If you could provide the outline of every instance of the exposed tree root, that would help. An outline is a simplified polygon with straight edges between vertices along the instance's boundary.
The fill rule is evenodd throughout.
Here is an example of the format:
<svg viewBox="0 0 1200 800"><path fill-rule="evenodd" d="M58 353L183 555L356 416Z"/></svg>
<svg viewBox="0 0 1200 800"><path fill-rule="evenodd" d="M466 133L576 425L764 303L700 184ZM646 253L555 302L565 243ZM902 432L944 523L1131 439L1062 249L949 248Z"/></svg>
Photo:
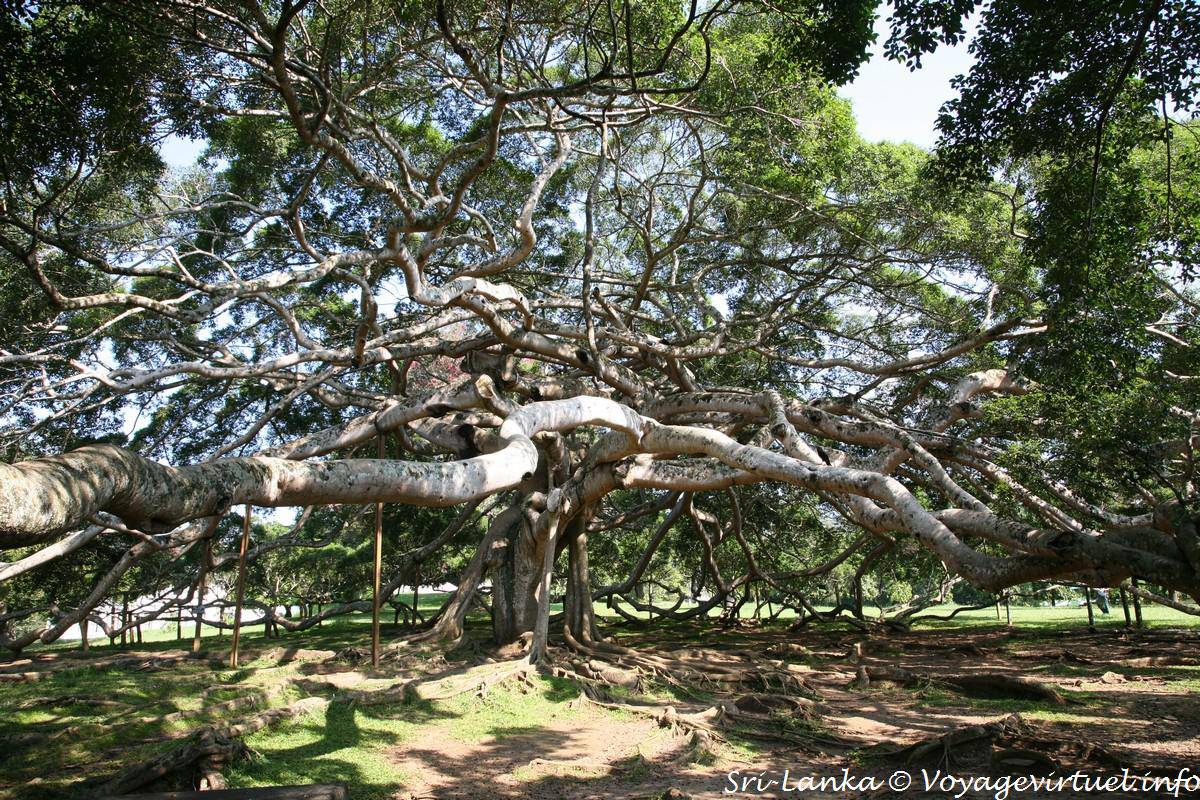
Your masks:
<svg viewBox="0 0 1200 800"><path fill-rule="evenodd" d="M111 718L114 724L162 725L209 715L215 713L259 708L267 698L254 694L247 694L240 697L210 705L200 709L126 719L122 718L147 706L133 707L122 701L76 696L67 696L60 698L34 698L21 703L17 708L25 708L41 706L51 703L59 707L74 705L125 709ZM26 747L42 742L78 735L85 730L96 730L97 722L85 725L71 725L55 729L26 731L17 736L4 737L4 745ZM191 734L187 731L178 731L157 736L147 741L165 741L182 738ZM101 730L110 728L111 724L98 725Z"/></svg>
<svg viewBox="0 0 1200 800"><path fill-rule="evenodd" d="M563 660L553 673L582 683L583 692L577 701L651 717L661 726L690 736L686 757L698 759L716 742L723 741L730 730L741 736L809 745L815 740L838 746L842 743L815 732L814 723L825 711L810 695L816 694L803 681L783 668L754 666L748 659L745 666L695 658L669 658L653 653L636 653L607 642L584 647L568 638L569 643L592 658ZM648 678L691 691L700 689L725 695L702 710L686 711L675 706L614 699L605 687L619 687L627 691L641 692Z"/></svg>
<svg viewBox="0 0 1200 800"><path fill-rule="evenodd" d="M1025 723L1019 715L1014 714L986 724L958 727L907 746L887 751L885 755L903 760L908 763L920 762L935 756L939 762L950 763L955 755L955 750L969 744L980 742L990 743L1005 733L1016 729Z"/></svg>
<svg viewBox="0 0 1200 800"><path fill-rule="evenodd" d="M324 710L330 702L324 698L308 697L284 707L267 710L232 724L205 727L195 732L184 742L143 763L126 769L101 787L100 794L119 795L141 788L167 775L197 769L203 773L201 777L210 781L217 766L229 763L245 756L249 750L241 740L245 735L295 717Z"/></svg>
<svg viewBox="0 0 1200 800"><path fill-rule="evenodd" d="M1149 656L1145 657L1124 658L1117 661L1122 667L1143 668L1165 666L1195 666L1200 665L1200 658L1181 656Z"/></svg>
<svg viewBox="0 0 1200 800"><path fill-rule="evenodd" d="M702 764L711 763L718 758L715 746L715 740L709 731L698 729L692 731L684 748L674 759L678 764Z"/></svg>
<svg viewBox="0 0 1200 800"><path fill-rule="evenodd" d="M612 710L618 710L652 718L663 728L689 733L702 730L711 740L724 741L717 729L725 713L724 704L718 704L699 712L689 713L680 713L675 707L635 702L620 702L602 698L600 694L585 689L573 703L575 706L590 704Z"/></svg>
<svg viewBox="0 0 1200 800"><path fill-rule="evenodd" d="M1054 660L1060 663L1069 663L1089 665L1100 663L1094 659L1085 657L1064 649L1057 651L1052 651L1044 653L1039 653L1034 656L1038 660Z"/></svg>
<svg viewBox="0 0 1200 800"><path fill-rule="evenodd" d="M634 650L608 641L578 642L567 629L564 634L568 647L588 659L585 668L576 672L586 677L640 690L639 680L648 678L688 691L699 689L737 695L751 690L815 697L816 693L782 661L762 661L760 654L718 653L702 650L666 655L650 649Z"/></svg>
<svg viewBox="0 0 1200 800"><path fill-rule="evenodd" d="M432 679L421 677L383 689L369 690L351 690L340 693L334 698L334 702L348 702L364 705L375 705L417 700L432 701L449 699L472 691L480 697L510 679L528 682L530 675L536 670L523 660L494 662L461 669L447 677Z"/></svg>
<svg viewBox="0 0 1200 800"><path fill-rule="evenodd" d="M585 661L574 660L570 663L575 674L598 682L623 687L639 693L644 689L644 682L641 674L634 670L627 670L596 660Z"/></svg>
<svg viewBox="0 0 1200 800"><path fill-rule="evenodd" d="M916 685L926 678L908 670L884 666L868 666L859 664L857 668L856 677L847 685L847 689L867 690L873 684L893 684L903 686L911 686Z"/></svg>
<svg viewBox="0 0 1200 800"><path fill-rule="evenodd" d="M604 773L628 771L620 765L592 759L550 759L538 757L528 762L527 767L538 768L557 773L570 773L575 770L583 769L599 771Z"/></svg>
<svg viewBox="0 0 1200 800"><path fill-rule="evenodd" d="M324 661L332 659L338 656L337 652L331 650L290 647L273 647L261 652L250 652L246 654L254 659L265 658L275 662L280 665L288 664L297 661Z"/></svg>
<svg viewBox="0 0 1200 800"><path fill-rule="evenodd" d="M749 694L738 697L733 703L739 712L761 716L769 716L783 713L807 719L815 719L824 713L824 709L816 702L804 697L774 694Z"/></svg>
<svg viewBox="0 0 1200 800"><path fill-rule="evenodd" d="M991 758L991 766L1015 773L1020 772L1052 772L1060 767L1056 761L1045 753L1025 748L1006 748L993 751Z"/></svg>
<svg viewBox="0 0 1200 800"><path fill-rule="evenodd" d="M49 675L50 671L36 671L20 672L13 671L0 673L0 683L32 682L36 682Z"/></svg>
<svg viewBox="0 0 1200 800"><path fill-rule="evenodd" d="M264 695L252 694L247 694L198 709L189 711L177 711L162 715L142 717L132 721L136 724L148 724L163 725L218 713L252 710L260 708L276 691ZM177 739L190 735L186 730L175 733L166 733L157 738L161 740Z"/></svg>
<svg viewBox="0 0 1200 800"><path fill-rule="evenodd" d="M798 644L790 642L779 642L768 647L765 652L766 654L776 658L803 657L809 657L813 655L812 651L808 648Z"/></svg>
<svg viewBox="0 0 1200 800"><path fill-rule="evenodd" d="M1075 738L1046 735L1017 713L988 723L955 728L904 747L888 749L874 748L877 754L911 763L935 761L941 764L960 764L1004 770L1014 774L1047 773L1075 764L1115 770L1130 765L1101 746Z"/></svg>
<svg viewBox="0 0 1200 800"><path fill-rule="evenodd" d="M417 680L406 685L406 697L427 700L444 700L471 692L481 697L501 684L511 680L517 680L527 684L530 676L536 669L523 660L484 665L467 670L464 674L432 682Z"/></svg>
<svg viewBox="0 0 1200 800"><path fill-rule="evenodd" d="M1027 677L998 674L979 675L974 674L945 677L938 680L949 684L968 696L977 697L998 697L1014 699L1044 700L1059 705L1065 704L1068 700L1056 689L1050 685Z"/></svg>
<svg viewBox="0 0 1200 800"><path fill-rule="evenodd" d="M687 713L681 713L673 706L663 706L655 718L660 727L687 732L702 731L721 741L725 740L717 732L720 725L725 719L727 711L724 703L718 703L702 711Z"/></svg>
<svg viewBox="0 0 1200 800"><path fill-rule="evenodd" d="M1053 686L1027 677L1002 674L929 675L891 666L871 666L859 664L856 676L847 687L862 690L869 688L872 684L889 683L908 687L920 685L946 685L970 697L1043 700L1059 705L1065 704L1068 700Z"/></svg>
<svg viewBox="0 0 1200 800"><path fill-rule="evenodd" d="M126 709L130 708L130 704L123 701L104 698L99 698L82 695L67 695L59 697L48 697L44 696L30 698L19 703L14 706L15 710L22 710L47 706L62 707L77 705L93 707L119 708Z"/></svg>
<svg viewBox="0 0 1200 800"><path fill-rule="evenodd" d="M157 654L148 654L109 656L89 659L80 658L44 660L29 660L25 659L0 666L0 682L37 682L64 671L95 668L114 669L133 669L139 671L166 669L185 663L204 663L217 668L224 666L224 659L210 658L203 652L195 654L181 651L167 651ZM20 669L32 665L35 669Z"/></svg>

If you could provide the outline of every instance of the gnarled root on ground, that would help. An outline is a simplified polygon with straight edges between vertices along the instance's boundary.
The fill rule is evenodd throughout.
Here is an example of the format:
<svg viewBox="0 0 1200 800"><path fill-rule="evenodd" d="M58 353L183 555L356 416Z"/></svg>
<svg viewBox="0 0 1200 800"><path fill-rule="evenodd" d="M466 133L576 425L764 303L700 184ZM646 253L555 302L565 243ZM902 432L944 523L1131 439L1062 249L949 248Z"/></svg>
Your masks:
<svg viewBox="0 0 1200 800"><path fill-rule="evenodd" d="M572 655L560 656L552 674L579 682L584 690L579 700L655 718L663 726L692 736L690 748L707 749L731 730L742 736L807 745L817 741L837 746L843 744L817 731L817 722L825 712L815 691L783 661L760 661L758 653L694 649L671 655L648 649L633 650L607 641L579 642L566 629L563 636ZM626 699L631 694L641 694L653 682L690 694L699 691L719 697L705 707L686 708ZM618 698L609 689L621 690Z"/></svg>
<svg viewBox="0 0 1200 800"><path fill-rule="evenodd" d="M207 655L180 651L165 651L157 654L111 655L84 658L72 653L72 656L25 658L0 665L0 683L37 682L61 671L97 668L116 669L132 669L143 672L174 667L182 663L195 663L197 659L205 660ZM207 664L217 667L223 666L224 660L207 657Z"/></svg>
<svg viewBox="0 0 1200 800"><path fill-rule="evenodd" d="M588 661L573 660L572 664L586 663L584 669L576 671L584 677L640 690L642 680L650 679L685 691L700 690L736 694L752 691L762 691L815 698L817 693L782 661L756 662L757 654L743 654L694 648L677 654L667 655L648 648L636 650L606 641L579 642L568 630L563 630L567 647Z"/></svg>
<svg viewBox="0 0 1200 800"><path fill-rule="evenodd" d="M1101 746L1074 738L1050 735L1016 713L984 724L958 727L904 747L885 750L874 748L876 754L910 763L926 762L1006 770L1013 774L1048 773L1054 771L1087 766L1117 769L1128 766L1126 762Z"/></svg>
<svg viewBox="0 0 1200 800"><path fill-rule="evenodd" d="M972 697L1043 700L1062 705L1068 701L1054 686L1026 677L1002 674L979 674L935 675L920 673L896 667L859 664L856 675L847 688L864 690L875 684L893 684L907 687L923 685L940 685L947 686Z"/></svg>
<svg viewBox="0 0 1200 800"><path fill-rule="evenodd" d="M248 734L303 714L319 712L327 707L329 700L310 696L285 707L267 710L232 724L205 727L197 731L185 741L147 761L124 770L101 788L100 795L121 795L143 787L165 776L199 768L203 782L211 783L217 780L213 775L219 767L245 757L249 751L241 739Z"/></svg>
<svg viewBox="0 0 1200 800"><path fill-rule="evenodd" d="M528 685L531 675L537 670L522 659L507 661L486 663L457 669L447 676L424 676L382 689L345 691L335 696L335 702L345 702L363 705L376 705L417 700L433 701L444 700L472 692L481 697L498 686L510 680L516 680Z"/></svg>

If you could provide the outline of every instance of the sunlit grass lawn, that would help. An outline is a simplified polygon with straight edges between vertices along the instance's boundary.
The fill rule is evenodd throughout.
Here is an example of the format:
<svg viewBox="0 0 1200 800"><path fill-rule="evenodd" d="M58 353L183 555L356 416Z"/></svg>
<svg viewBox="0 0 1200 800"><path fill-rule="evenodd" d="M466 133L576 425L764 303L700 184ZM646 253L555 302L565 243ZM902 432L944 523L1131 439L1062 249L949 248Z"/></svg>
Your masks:
<svg viewBox="0 0 1200 800"><path fill-rule="evenodd" d="M1062 605L1054 607L1012 605L1010 609L1013 627L1048 630L1061 629L1086 628L1088 621L1087 608ZM998 616L995 607L961 612L950 621L932 620L920 621L921 625L940 628L1005 626L1006 622L1005 610L1001 605ZM1168 607L1142 602L1142 615L1144 627L1159 627L1200 626L1200 617L1188 615ZM1104 615L1093 605L1094 620L1096 628L1117 628L1125 626L1125 619L1119 600L1110 600L1110 614ZM956 607L952 605L940 605L921 613L942 616L952 613ZM1133 611L1131 602L1130 611L1132 619Z"/></svg>
<svg viewBox="0 0 1200 800"><path fill-rule="evenodd" d="M1013 626L1048 630L1086 627L1088 623L1087 607L1061 604L1055 607L1011 605L1009 609ZM933 628L992 627L1008 625L1004 606L958 612L951 620L919 619L923 617L947 616L959 607L953 604L941 604L919 612L916 624ZM1157 627L1200 626L1200 617L1188 615L1171 608L1142 601L1142 615L1144 627ZM1097 628L1124 627L1125 619L1119 599L1110 597L1110 613L1105 615L1093 604L1094 623ZM594 606L598 615L608 618L618 618L619 614L599 603ZM794 611L786 610L777 617L777 622L789 624L798 617ZM880 609L866 604L862 610L868 620L879 618ZM647 619L648 613L624 607L626 613L639 619ZM754 604L750 603L743 607L741 616L746 619L752 616ZM718 607L709 611L709 616L718 616L722 610ZM832 606L816 605L818 611L828 611ZM683 611L695 605L683 604L679 610ZM761 613L765 619L768 610L764 607ZM1134 613L1131 601L1130 606L1131 620Z"/></svg>
<svg viewBox="0 0 1200 800"><path fill-rule="evenodd" d="M141 646L155 645L152 649L190 648L195 632L195 623L185 617L181 625L177 625L174 618L170 617L153 624L143 625ZM279 630L284 640L291 636L305 636L306 647L317 648L326 646L313 642L324 637L335 640L342 634L356 631L363 625L370 626L371 615L367 613L355 613L331 618L306 631L290 634L280 626ZM201 633L203 649L227 647L233 630L203 623ZM419 593L419 611L428 619L437 613L448 597L447 593L428 591ZM113 645L96 627L91 626L90 648L101 653L121 649L120 636ZM81 645L79 638L69 639L64 638L49 645L34 645L25 652L34 652L40 649L79 649ZM242 626L241 635L244 642L264 639L264 624ZM381 612L381 623L385 630L397 630L392 624L393 614L388 606ZM230 610L226 616L227 622L232 622L233 614ZM247 617L259 616L256 611L247 611ZM131 630L129 646L133 646Z"/></svg>
<svg viewBox="0 0 1200 800"><path fill-rule="evenodd" d="M356 613L325 620L320 626L292 635L280 628L282 638L274 641L285 642L291 637L303 636L306 648L362 646L360 639L369 637L370 614ZM1061 604L1055 607L1012 605L1009 610L1014 628L1066 630L1087 627L1087 611L1085 607ZM981 628L1006 626L1005 609L992 607L960 612L951 620L919 619L928 616L946 616L958 608L951 603L929 608L918 615L917 626L933 628ZM190 648L195 623L185 620L181 629L182 638L176 639L176 625L169 621L161 627L143 626L143 645L152 645L151 649ZM1142 602L1142 615L1145 628L1200 626L1200 617L1191 616L1165 606ZM1123 628L1125 620L1119 599L1110 598L1110 614L1104 615L1093 605L1095 624L1098 629ZM202 629L202 647L206 650L228 647L232 631L204 625ZM445 592L422 591L419 597L421 613L428 619L435 615L448 597ZM624 618L604 603L595 603L596 615L609 624L619 624ZM245 642L264 639L263 625L244 626L241 634ZM92 650L107 652L120 648L120 642L110 646L107 637L97 637L93 627ZM391 624L391 610L386 608L381 620L385 634L399 635L400 629ZM48 649L79 649L79 639L64 639L44 647ZM649 618L647 613L623 604L624 614L642 620ZM780 624L791 624L796 618L794 611L786 610L775 621ZM476 626L486 624L486 616L476 609L469 621ZM866 619L878 618L879 609L872 606L863 606ZM755 609L752 603L742 608L742 618L749 618ZM720 606L709 611L710 618L720 615ZM552 604L552 614L561 611L561 604ZM678 609L682 611L695 605L685 604ZM818 610L828 611L830 606L817 606ZM40 648L32 646L30 653Z"/></svg>
<svg viewBox="0 0 1200 800"><path fill-rule="evenodd" d="M285 647L333 650L369 647L369 613L335 618L309 630L266 640L260 625L245 628L243 669L213 671L210 662L185 662L164 671L103 668L67 669L38 682L0 686L0 707L10 709L2 715L11 732L74 731L33 745L0 771L0 795L35 775L57 776L32 798L69 796L74 780L112 774L118 765L146 757L162 749L161 736L244 715L251 709L196 714L175 722L153 718L172 712L193 712L230 697L252 695L262 699L259 707L283 705L299 697L290 680L302 675L300 663L278 666L269 658L254 659L266 648ZM251 735L247 742L259 757L238 764L229 775L234 787L331 780L352 782L355 799L389 797L411 780L391 756L398 743L420 741L434 734L469 744L535 729L551 718L573 713L566 703L578 693L577 687L556 680L540 680L529 693L503 686L483 699L470 694L440 703L406 703L372 708L337 702L321 712ZM1038 636L1087 628L1087 609L1066 605L1057 607L1011 606L1013 628ZM1005 627L1004 610L986 609L962 612L950 620L919 623L939 630L982 631ZM185 623L181 642L175 639L175 625L145 631L143 645L129 645L130 653L190 647L193 626ZM1196 626L1200 620L1159 605L1143 604L1146 627ZM205 626L203 648L210 656L224 657L230 642L230 633ZM1160 669L1186 691L1197 691L1196 670L1181 667ZM1125 625L1119 601L1106 617L1096 610L1096 626L1112 631ZM468 621L473 640L485 640L491 631L486 614L476 611ZM683 641L701 643L710 635L703 625L684 625L677 629ZM421 609L428 619L443 604L446 594L423 591ZM596 605L603 629L619 633L621 620L603 604ZM403 637L409 629L392 625L390 613L384 616L384 642ZM632 635L660 640L674 628L638 628ZM118 653L121 648L93 638L94 655ZM87 697L121 701L119 707L88 704ZM955 610L947 604L924 612L943 615ZM55 643L54 648L79 648L76 641ZM780 630L794 620L785 617L776 623ZM214 683L226 687L213 694Z"/></svg>
<svg viewBox="0 0 1200 800"><path fill-rule="evenodd" d="M593 709L583 712L567 703L579 695L579 688L568 681L542 677L532 679L532 688L500 685L480 699L472 691L439 703L417 702L378 707L367 707L341 703L330 704L325 711L253 734L245 740L257 756L234 766L227 774L231 787L275 786L299 783L344 781L351 785L354 800L381 800L393 797L411 778L394 762L394 747L403 743L434 746L437 741L450 739L470 745L539 730L552 719L570 719L582 713L605 713Z"/></svg>

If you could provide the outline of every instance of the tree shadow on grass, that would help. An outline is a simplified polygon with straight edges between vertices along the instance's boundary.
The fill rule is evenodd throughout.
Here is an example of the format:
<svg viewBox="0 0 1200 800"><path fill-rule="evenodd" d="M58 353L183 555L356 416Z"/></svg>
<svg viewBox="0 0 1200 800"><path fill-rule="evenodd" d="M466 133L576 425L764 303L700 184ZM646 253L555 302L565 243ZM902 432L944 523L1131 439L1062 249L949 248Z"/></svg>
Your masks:
<svg viewBox="0 0 1200 800"><path fill-rule="evenodd" d="M385 754L405 738L417 735L419 726L454 716L431 703L419 701L375 707L343 702L330 702L321 718L300 719L251 737L247 742L256 753L251 760L236 765L230 772L230 785L238 786L344 782L350 786L350 796L356 800L380 800L393 797L404 786L404 777ZM309 741L288 745L298 739Z"/></svg>
<svg viewBox="0 0 1200 800"><path fill-rule="evenodd" d="M111 777L123 765L137 763L174 744L195 729L269 703L265 687L241 684L247 676L214 673L205 662L189 661L176 664L171 672L81 663L80 667L52 672L39 681L5 685L2 702L8 708L0 735L0 797L43 797L92 796L94 787Z"/></svg>
<svg viewBox="0 0 1200 800"><path fill-rule="evenodd" d="M565 678L543 676L541 682L544 688L540 692L547 701L554 703L568 702L575 699L580 695L581 689L580 684Z"/></svg>

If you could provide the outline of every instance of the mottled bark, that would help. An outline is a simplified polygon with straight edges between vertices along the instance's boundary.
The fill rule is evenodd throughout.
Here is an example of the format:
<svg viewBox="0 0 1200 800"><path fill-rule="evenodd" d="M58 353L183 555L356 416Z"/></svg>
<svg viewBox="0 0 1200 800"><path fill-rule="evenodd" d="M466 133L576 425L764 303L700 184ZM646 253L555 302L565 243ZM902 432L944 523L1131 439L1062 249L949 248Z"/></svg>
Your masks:
<svg viewBox="0 0 1200 800"><path fill-rule="evenodd" d="M498 451L447 463L358 459L300 462L264 457L225 459L190 467L168 468L111 445L89 446L65 455L0 466L6 492L0 498L0 542L9 547L47 538L102 512L118 515L130 527L154 531L190 518L220 513L235 501L267 506L384 501L443 506L473 500L519 486L531 488L539 469L539 452L531 437L595 424L619 432L599 439L588 456L589 465L621 461L619 484L691 492L765 481L779 481L848 501L856 520L878 536L888 531L906 532L937 555L949 569L981 587L996 590L1022 582L1060 576L1097 585L1109 585L1136 574L1199 596L1200 582L1186 552L1195 535L1185 524L1171 534L1123 527L1105 534L1078 528L1036 531L997 517L964 494L959 497L969 508L927 509L899 479L880 471L828 463L814 448L801 442L780 402L767 397L760 409L775 416L772 432L785 446L785 453L741 443L713 428L662 424L611 400L587 396L531 403L513 412L498 429ZM505 640L528 630L530 586L546 580L544 542L555 542L541 521L509 543L502 590L509 589L497 621L497 633ZM1016 552L1007 557L986 554L968 545L960 533L1001 542ZM675 463L622 460L637 454L703 456ZM583 503L565 497L571 519ZM714 575L723 594L733 586ZM711 568L711 541L704 550ZM481 378L480 391L492 391ZM910 447L917 461L926 457Z"/></svg>
<svg viewBox="0 0 1200 800"><path fill-rule="evenodd" d="M224 513L233 503L270 507L344 503L392 502L431 506L448 506L479 499L517 486L534 474L539 457L530 437L539 433L599 423L638 435L642 419L621 405L596 398L585 397L531 404L510 416L500 428L501 451L449 463L356 459L298 462L269 457L232 458L186 467L167 467L112 445L89 445L67 454L0 466L0 549L34 544L77 526L102 510L121 518L129 527L152 532L167 530L190 519Z"/></svg>
<svg viewBox="0 0 1200 800"><path fill-rule="evenodd" d="M522 506L516 505L505 511L493 524L504 528L498 532L489 567L492 583L492 617L494 638L497 643L505 644L515 641L523 634L532 630L536 614L536 583L541 563L540 552L533 539L532 526Z"/></svg>
<svg viewBox="0 0 1200 800"><path fill-rule="evenodd" d="M568 567L566 593L564 604L564 625L576 640L586 645L600 638L594 612L589 569L587 527L591 517L591 509L587 509L573 519L567 530Z"/></svg>

